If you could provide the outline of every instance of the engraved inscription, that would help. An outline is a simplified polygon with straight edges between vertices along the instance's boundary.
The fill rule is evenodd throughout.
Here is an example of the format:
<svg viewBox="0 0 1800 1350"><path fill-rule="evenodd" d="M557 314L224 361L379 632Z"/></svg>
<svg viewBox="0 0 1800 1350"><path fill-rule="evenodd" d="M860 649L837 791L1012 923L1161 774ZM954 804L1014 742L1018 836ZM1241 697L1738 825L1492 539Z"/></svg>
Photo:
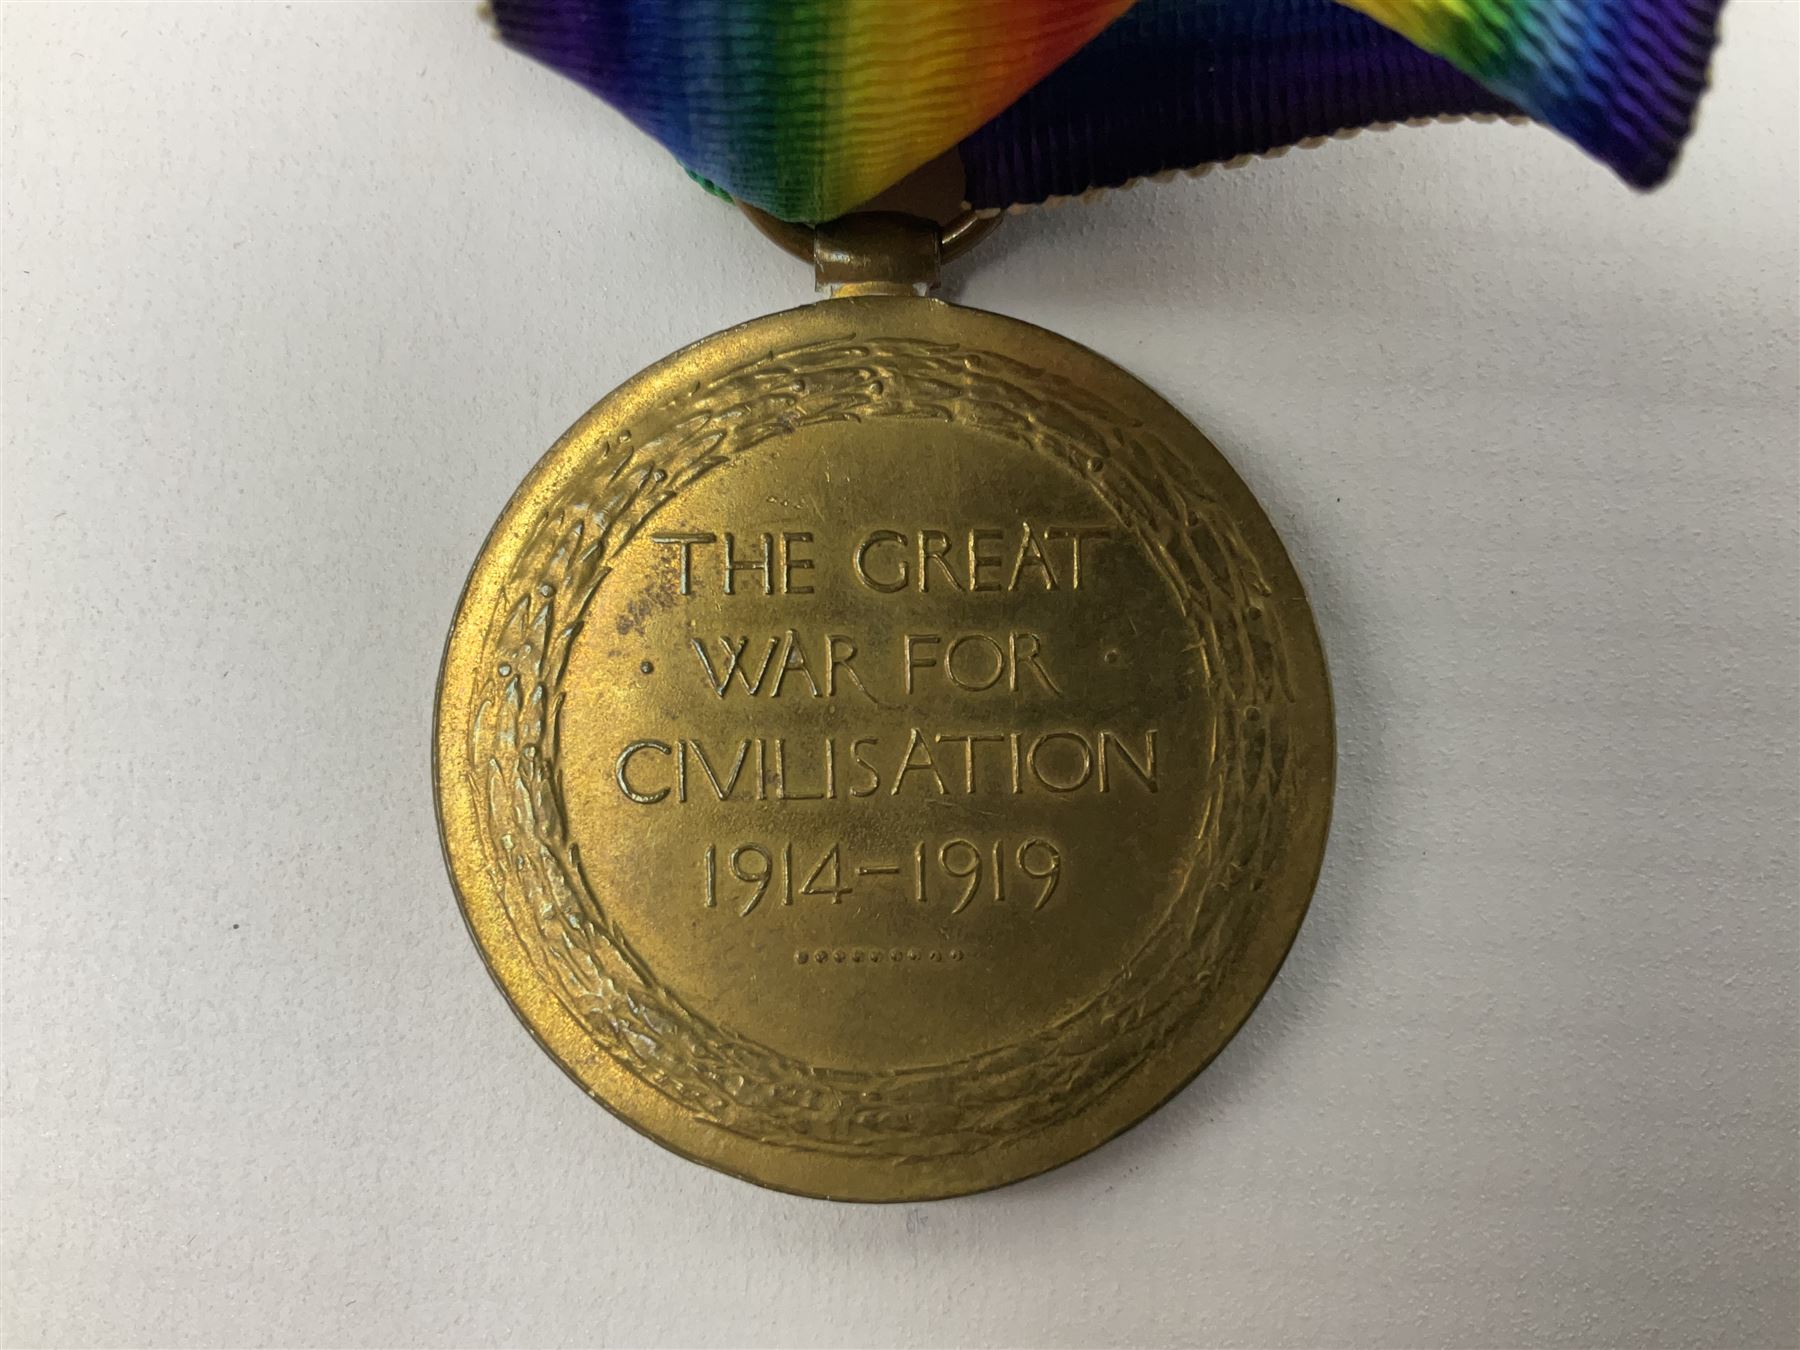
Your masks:
<svg viewBox="0 0 1800 1350"><path fill-rule="evenodd" d="M907 625L908 618L1027 592L1081 610L1102 573L1116 531L1102 522L1021 520L950 527L897 521L871 528L744 528L742 523L652 533L679 607L730 601L719 613L765 624L750 631L713 632L692 621L683 644L693 661L677 663L669 676L691 696L737 711L726 732L621 736L610 774L624 803L657 811L726 806L765 810L829 802L883 815L920 802L1044 802L1073 796L1157 795L1162 732L1154 723L1118 727L1086 721L1080 679L1111 678L1083 665L1040 625ZM790 915L797 924L821 902L838 909L857 896L863 923L882 921L884 899L937 907L945 918L961 918L979 902L1035 915L1058 893L1066 847L1045 837L912 839L879 856L855 852L842 838L802 834L769 841L747 829L745 838L699 844L704 908L742 917ZM843 700L848 720L821 735L758 727L790 704ZM875 600L880 626L833 631L814 617L844 588Z"/></svg>
<svg viewBox="0 0 1800 1350"><path fill-rule="evenodd" d="M913 727L902 738L873 736L746 737L724 744L683 737L671 742L650 738L627 741L614 760L614 779L623 798L637 805L686 804L695 800L777 802L862 800L906 795L955 796L1111 793L1126 785L1154 795L1157 790L1158 731L1151 727L1134 738L1104 728L1096 732L1056 729L1036 733L959 731L939 732Z"/></svg>
<svg viewBox="0 0 1800 1350"><path fill-rule="evenodd" d="M1096 544L1111 537L1108 527L1055 525L1040 528L1024 520L1007 528L971 527L961 530L876 528L863 535L852 553L855 579L872 592L887 594L906 592L931 593L933 586L956 592L1014 592L1033 587L1049 591L1082 589L1084 561Z"/></svg>
<svg viewBox="0 0 1800 1350"><path fill-rule="evenodd" d="M875 892L878 899L945 906L950 917L964 913L976 899L998 905L1014 901L1034 912L1044 909L1056 892L1062 873L1062 850L1048 839L974 841L956 837L936 844L915 840L904 853L905 862L868 861L846 862L844 844L834 841L815 860L790 839L777 844L747 842L728 847L707 843L703 857L703 908L724 907L746 918L773 895L784 908L806 903L809 896L838 906L854 894ZM1009 897L1009 874L1017 879Z"/></svg>

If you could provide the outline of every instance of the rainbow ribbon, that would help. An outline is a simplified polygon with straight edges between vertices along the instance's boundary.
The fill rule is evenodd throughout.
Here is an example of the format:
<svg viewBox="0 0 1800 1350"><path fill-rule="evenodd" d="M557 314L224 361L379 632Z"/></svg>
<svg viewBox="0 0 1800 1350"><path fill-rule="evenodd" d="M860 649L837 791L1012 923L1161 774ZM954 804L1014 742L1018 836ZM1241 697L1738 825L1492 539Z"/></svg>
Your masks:
<svg viewBox="0 0 1800 1350"><path fill-rule="evenodd" d="M1651 188L1668 176L1703 92L1722 0L1351 0L1086 0L493 0L494 17L506 42L590 88L659 140L699 179L788 220L820 220L844 213L952 146L961 149L971 206L1003 207L1118 185L1140 176L1219 162L1377 123L1476 114L1525 114L1561 132L1638 188Z"/></svg>

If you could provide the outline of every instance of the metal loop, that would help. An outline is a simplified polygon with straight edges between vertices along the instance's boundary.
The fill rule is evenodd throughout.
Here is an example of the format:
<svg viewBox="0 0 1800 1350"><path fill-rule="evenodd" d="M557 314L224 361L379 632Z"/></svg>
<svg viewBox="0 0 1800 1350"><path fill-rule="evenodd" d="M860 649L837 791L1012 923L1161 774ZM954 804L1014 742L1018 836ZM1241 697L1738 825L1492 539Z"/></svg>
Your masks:
<svg viewBox="0 0 1800 1350"><path fill-rule="evenodd" d="M940 230L939 244L941 257L944 262L950 262L970 251L1000 226L1005 217L998 211L980 212L967 208Z"/></svg>
<svg viewBox="0 0 1800 1350"><path fill-rule="evenodd" d="M816 226L782 220L741 200L734 203L757 230L790 255L809 264L815 261ZM939 230L939 250L941 261L947 263L966 254L998 227L1004 217L998 212L966 209Z"/></svg>

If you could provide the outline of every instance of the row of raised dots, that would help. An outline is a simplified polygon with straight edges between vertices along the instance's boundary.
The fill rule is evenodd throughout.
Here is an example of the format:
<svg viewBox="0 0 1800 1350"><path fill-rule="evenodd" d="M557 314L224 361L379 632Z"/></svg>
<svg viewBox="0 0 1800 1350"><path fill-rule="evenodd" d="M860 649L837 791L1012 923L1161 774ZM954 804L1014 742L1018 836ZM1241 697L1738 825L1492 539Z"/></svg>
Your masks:
<svg viewBox="0 0 1800 1350"><path fill-rule="evenodd" d="M934 962L950 961L957 962L963 960L963 953L959 948L945 951L895 947L890 949L829 949L799 950L794 953L796 965L859 964L879 964L885 961L894 964L923 961Z"/></svg>

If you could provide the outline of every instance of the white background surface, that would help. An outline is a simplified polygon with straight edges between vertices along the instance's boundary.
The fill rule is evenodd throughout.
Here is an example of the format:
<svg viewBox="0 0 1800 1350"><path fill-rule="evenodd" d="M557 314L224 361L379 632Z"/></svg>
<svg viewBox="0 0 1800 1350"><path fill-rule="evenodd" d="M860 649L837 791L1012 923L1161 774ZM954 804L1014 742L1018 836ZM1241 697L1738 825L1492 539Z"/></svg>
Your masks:
<svg viewBox="0 0 1800 1350"><path fill-rule="evenodd" d="M703 332L807 298L807 279L600 104L489 40L469 5L4 8L5 927L4 1335L11 1343L692 1344L1792 1345L1800 1341L1797 684L1796 6L1735 0L1702 128L1673 186L1639 199L1545 131L1468 126L1398 131L1015 222L961 274L961 299L1059 329L1134 369L1207 428L1266 502L1311 589L1336 679L1343 749L1336 826L1315 907L1289 965L1247 1030L1197 1085L1128 1137L1055 1174L985 1197L913 1208L849 1208L767 1194L668 1156L592 1106L526 1038L485 976L452 905L434 834L427 755L430 702L444 627L481 535L538 452L610 385Z"/></svg>

